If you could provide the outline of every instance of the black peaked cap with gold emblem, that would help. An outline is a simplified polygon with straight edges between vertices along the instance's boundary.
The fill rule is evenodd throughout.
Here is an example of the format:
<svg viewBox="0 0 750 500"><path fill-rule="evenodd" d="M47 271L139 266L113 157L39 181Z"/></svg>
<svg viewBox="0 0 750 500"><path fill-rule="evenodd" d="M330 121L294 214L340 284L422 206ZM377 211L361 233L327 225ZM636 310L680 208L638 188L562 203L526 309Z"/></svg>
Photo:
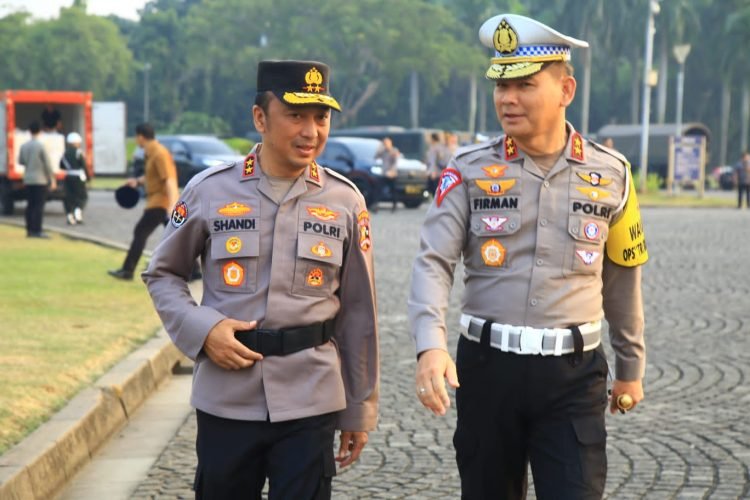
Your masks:
<svg viewBox="0 0 750 500"><path fill-rule="evenodd" d="M326 64L315 61L285 60L269 60L259 62L257 74L257 92L271 91L282 101L290 105L320 105L332 108L337 111L341 111L339 103L330 94L330 68Z"/></svg>

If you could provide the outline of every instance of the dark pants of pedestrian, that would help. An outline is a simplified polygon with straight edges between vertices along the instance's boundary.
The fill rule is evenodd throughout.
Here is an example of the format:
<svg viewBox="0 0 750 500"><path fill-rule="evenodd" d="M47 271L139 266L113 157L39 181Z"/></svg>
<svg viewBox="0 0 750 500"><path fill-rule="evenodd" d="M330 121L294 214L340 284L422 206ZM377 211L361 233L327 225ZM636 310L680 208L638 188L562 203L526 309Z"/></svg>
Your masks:
<svg viewBox="0 0 750 500"><path fill-rule="evenodd" d="M602 347L582 353L559 356L525 355L504 352L461 337L458 344L457 365L460 387L456 393L458 421L454 439L458 467L461 479L462 499L524 499L527 491L527 467L530 462L537 499L602 499L607 471L604 412L607 405L606 380L608 370Z"/></svg>
<svg viewBox="0 0 750 500"><path fill-rule="evenodd" d="M79 176L75 175L68 175L65 177L64 184L65 191L64 206L65 212L69 214L74 212L75 207L84 210L88 198L85 181L81 180Z"/></svg>
<svg viewBox="0 0 750 500"><path fill-rule="evenodd" d="M387 187L390 194L390 198L392 202L392 211L396 210L397 203L396 192L396 177L384 177L384 182Z"/></svg>
<svg viewBox="0 0 750 500"><path fill-rule="evenodd" d="M32 235L40 234L42 230L43 215L48 189L47 185L26 185L27 201L25 216L27 234Z"/></svg>
<svg viewBox="0 0 750 500"><path fill-rule="evenodd" d="M336 413L327 414L283 422L233 420L222 418L197 410L197 435L196 448L198 459L194 488L197 500L261 499L261 493L267 477L269 481L269 500L330 500L332 478L336 474L333 447L336 418Z"/></svg>
<svg viewBox="0 0 750 500"><path fill-rule="evenodd" d="M145 247L148 237L152 234L155 229L161 225L165 225L167 221L167 213L165 209L161 208L150 208L144 210L143 214L135 226L131 244L122 268L124 271L134 272L136 267Z"/></svg>
<svg viewBox="0 0 750 500"><path fill-rule="evenodd" d="M750 209L750 184L738 184L738 208L742 208L743 192L744 192L746 200L746 207Z"/></svg>

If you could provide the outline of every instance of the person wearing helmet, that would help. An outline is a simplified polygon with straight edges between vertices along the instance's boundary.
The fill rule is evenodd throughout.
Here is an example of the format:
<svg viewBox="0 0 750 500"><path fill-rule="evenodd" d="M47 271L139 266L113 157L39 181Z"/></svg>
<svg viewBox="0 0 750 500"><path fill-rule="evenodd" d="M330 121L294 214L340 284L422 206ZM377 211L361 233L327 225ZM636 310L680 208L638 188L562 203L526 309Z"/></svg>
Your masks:
<svg viewBox="0 0 750 500"><path fill-rule="evenodd" d="M86 186L88 175L84 154L81 148L82 140L81 136L76 132L72 132L67 135L65 152L60 162L60 168L66 171L66 176L64 182L65 197L64 198L64 206L66 214L66 218L69 225L73 225L83 223L82 211L85 207L88 198Z"/></svg>

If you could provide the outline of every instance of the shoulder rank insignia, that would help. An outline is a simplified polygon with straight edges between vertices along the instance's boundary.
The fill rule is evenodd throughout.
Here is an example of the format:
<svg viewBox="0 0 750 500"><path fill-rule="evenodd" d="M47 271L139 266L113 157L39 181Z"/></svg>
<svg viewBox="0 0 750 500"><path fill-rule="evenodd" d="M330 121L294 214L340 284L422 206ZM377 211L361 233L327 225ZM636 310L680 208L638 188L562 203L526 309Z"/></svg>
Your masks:
<svg viewBox="0 0 750 500"><path fill-rule="evenodd" d="M612 183L612 179L608 179L604 178L597 172L592 171L587 174L579 172L577 172L577 176L586 182L593 186L606 186Z"/></svg>
<svg viewBox="0 0 750 500"><path fill-rule="evenodd" d="M486 193L491 196L499 196L504 194L515 185L516 181L515 179L503 180L479 180L475 180L476 185Z"/></svg>
<svg viewBox="0 0 750 500"><path fill-rule="evenodd" d="M508 166L506 165L493 165L486 167L482 167L482 169L488 177L492 178L496 178L503 177Z"/></svg>
<svg viewBox="0 0 750 500"><path fill-rule="evenodd" d="M501 267L506 257L506 251L502 244L497 239L491 239L484 243L481 248L481 255L485 265L493 267Z"/></svg>
<svg viewBox="0 0 750 500"><path fill-rule="evenodd" d="M571 142L571 147L570 156L577 161L584 162L584 154L583 139L579 133L575 132L572 137Z"/></svg>
<svg viewBox="0 0 750 500"><path fill-rule="evenodd" d="M311 179L317 182L320 182L319 168L318 164L314 161L310 164L309 169L309 175Z"/></svg>
<svg viewBox="0 0 750 500"><path fill-rule="evenodd" d="M322 206L311 207L307 207L306 210L308 214L320 220L325 221L332 221L338 219L339 213L331 210L326 207L321 205Z"/></svg>
<svg viewBox="0 0 750 500"><path fill-rule="evenodd" d="M255 153L251 153L245 158L243 172L243 177L252 177L255 172L255 164L256 158Z"/></svg>
<svg viewBox="0 0 750 500"><path fill-rule="evenodd" d="M517 158L519 154L517 147L514 141L510 136L506 136L504 142L504 146L505 160L512 160Z"/></svg>
<svg viewBox="0 0 750 500"><path fill-rule="evenodd" d="M232 202L218 209L218 213L222 215L231 217L244 215L251 212L252 208L244 204L237 202Z"/></svg>
<svg viewBox="0 0 750 500"><path fill-rule="evenodd" d="M448 193L462 182L462 178L460 172L451 168L445 168L443 171L439 180L435 196L436 205L439 207L442 201Z"/></svg>
<svg viewBox="0 0 750 500"><path fill-rule="evenodd" d="M591 200L595 201L609 197L610 193L606 191L593 187L579 187L581 186L575 188L580 192L588 196Z"/></svg>

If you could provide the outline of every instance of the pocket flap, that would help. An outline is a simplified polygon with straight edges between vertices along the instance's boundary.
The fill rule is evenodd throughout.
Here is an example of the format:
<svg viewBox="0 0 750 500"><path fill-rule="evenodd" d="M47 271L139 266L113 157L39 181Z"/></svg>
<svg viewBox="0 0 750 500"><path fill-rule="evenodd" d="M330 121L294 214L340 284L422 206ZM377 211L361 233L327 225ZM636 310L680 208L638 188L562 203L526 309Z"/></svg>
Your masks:
<svg viewBox="0 0 750 500"><path fill-rule="evenodd" d="M605 441L607 435L604 422L604 414L590 415L577 417L572 420L572 424L578 440L581 444L590 445L600 443Z"/></svg>
<svg viewBox="0 0 750 500"><path fill-rule="evenodd" d="M233 232L231 233L221 233L212 235L211 248L212 257L215 259L222 259L244 257L255 257L259 256L259 232Z"/></svg>

